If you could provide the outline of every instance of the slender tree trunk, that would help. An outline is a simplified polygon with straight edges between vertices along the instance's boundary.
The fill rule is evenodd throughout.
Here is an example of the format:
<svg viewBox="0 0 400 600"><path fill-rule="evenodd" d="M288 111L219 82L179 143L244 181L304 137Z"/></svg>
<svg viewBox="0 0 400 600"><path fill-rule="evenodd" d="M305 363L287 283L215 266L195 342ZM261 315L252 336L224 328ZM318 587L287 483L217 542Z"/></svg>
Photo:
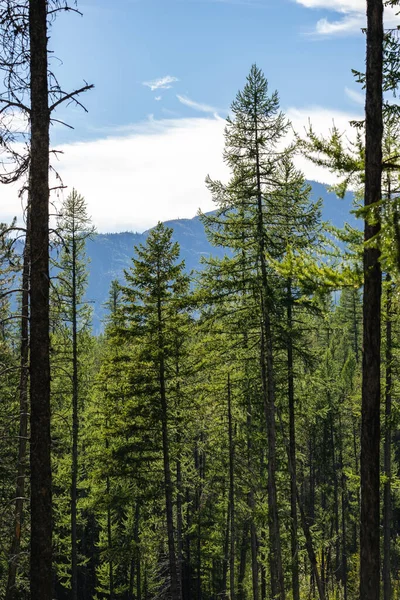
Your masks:
<svg viewBox="0 0 400 600"><path fill-rule="evenodd" d="M324 552L322 556L321 575L320 575L311 532L299 491L296 479L294 479L295 483L295 489L296 501L300 516L300 521L306 544L306 549L311 567L312 577L317 586L319 600L325 600L325 593L323 577L324 569L323 563L324 559ZM293 477L293 468L290 450L290 443L287 447L287 451L289 471L291 478ZM280 424L283 436L284 436L284 432L282 420L280 420Z"/></svg>
<svg viewBox="0 0 400 600"><path fill-rule="evenodd" d="M25 486L27 451L28 421L29 408L28 403L29 355L29 291L30 257L29 241L30 233L30 208L28 203L27 220L27 228L23 259L22 285L20 334L21 338L20 353L19 407L20 412L19 421L18 462L17 471L14 533L11 545L5 600L14 600L17 596L17 590L15 585L19 559L23 514L23 509L25 498Z"/></svg>
<svg viewBox="0 0 400 600"><path fill-rule="evenodd" d="M192 516L191 507L192 505L190 492L188 488L186 488L186 494L185 492L186 502L186 525L184 541L185 555L185 566L183 580L184 578L184 588L183 592L185 600L189 600L191 595L192 589L192 566L191 543L191 536Z"/></svg>
<svg viewBox="0 0 400 600"><path fill-rule="evenodd" d="M71 482L71 573L71 584L72 600L78 600L78 563L77 559L78 555L77 540L77 490L78 468L78 442L79 426L78 403L78 358L77 335L77 299L76 294L77 290L76 271L77 252L75 234L75 226L73 223L72 242L72 320L72 365L73 369L72 378L73 391L72 398L72 459Z"/></svg>
<svg viewBox="0 0 400 600"><path fill-rule="evenodd" d="M235 513L234 480L234 448L233 433L232 418L231 395L231 389L230 376L228 373L228 424L229 446L229 494L230 516L230 551L229 555L230 557L229 561L230 567L230 600L235 600Z"/></svg>
<svg viewBox="0 0 400 600"><path fill-rule="evenodd" d="M178 568L179 587L181 591L182 599L184 596L184 589L183 574L184 570L183 557L183 525L182 502L182 482L181 461L179 457L176 463L177 494L177 505L176 509L177 515L177 546ZM180 439L178 439L178 446L180 443Z"/></svg>
<svg viewBox="0 0 400 600"><path fill-rule="evenodd" d="M357 417L353 416L352 421L352 425L354 461L355 473L358 477L360 473L359 460L359 455L357 446L357 442L359 430L359 427L357 427ZM358 519L355 519L352 530L352 543L351 552L356 553L358 549L359 531ZM359 514L361 509L360 504L360 494L357 490L355 499L356 501L357 507Z"/></svg>
<svg viewBox="0 0 400 600"><path fill-rule="evenodd" d="M237 582L238 595L237 593L238 600L245 600L245 588L244 583L246 571L247 554L248 546L248 535L249 531L248 521L246 520L243 525L242 537L240 547L240 557L238 575L238 584Z"/></svg>
<svg viewBox="0 0 400 600"><path fill-rule="evenodd" d="M261 561L261 600L266 600L267 596L267 574L265 565L266 559L266 550L264 550L262 554ZM266 535L263 531L262 534L262 539L264 544L264 548L265 548L267 543Z"/></svg>
<svg viewBox="0 0 400 600"><path fill-rule="evenodd" d="M157 302L158 334L159 351L160 355L159 362L159 384L162 434L164 477L166 512L168 548L171 600L180 600L180 591L178 581L177 563L176 559L174 535L173 510L173 487L171 475L168 424L168 410L167 405L164 348L161 299L159 295ZM159 277L159 272L156 276Z"/></svg>
<svg viewBox="0 0 400 600"><path fill-rule="evenodd" d="M134 532L133 536L135 544L133 554L131 561L130 574L129 587L128 600L133 600L134 596L133 593L135 576L136 574L137 589L136 600L139 600L140 596L140 560L139 537L139 530L140 508L140 502L138 499L136 502L134 522Z"/></svg>
<svg viewBox="0 0 400 600"><path fill-rule="evenodd" d="M319 600L325 600L325 593L323 584L320 576L311 533L310 529L304 510L298 490L296 485L296 497L299 510L301 523L306 543L306 548L309 559L311 566L313 576L316 583L319 596Z"/></svg>
<svg viewBox="0 0 400 600"><path fill-rule="evenodd" d="M31 125L31 158L29 190L31 215L30 258L31 277L30 282L30 305L31 309L30 326L30 427L31 436L30 453L31 477L31 542L30 565L30 587L32 599L51 600L52 596L52 492L50 418L50 372L49 349L49 121L48 91L47 22L47 0L29 0L30 63Z"/></svg>
<svg viewBox="0 0 400 600"><path fill-rule="evenodd" d="M272 335L270 309L268 302L269 287L265 254L264 227L260 163L258 151L258 131L257 116L255 118L256 174L257 196L257 229L260 265L261 265L261 299L262 321L261 348L261 362L265 413L268 442L268 509L269 519L270 553L271 583L272 599L285 600L285 594L278 509L277 500L276 477L277 466L276 459L275 404L275 388ZM257 106L256 98L254 105Z"/></svg>
<svg viewBox="0 0 400 600"><path fill-rule="evenodd" d="M296 482L297 478L296 467L296 444L295 421L294 379L293 351L292 332L293 327L292 306L292 298L291 281L289 280L287 284L287 322L288 330L287 353L288 389L289 419L289 448L291 464L290 483L291 495L290 493L291 515L291 554L292 586L293 600L300 600L299 577L298 552L298 527L296 497Z"/></svg>
<svg viewBox="0 0 400 600"><path fill-rule="evenodd" d="M169 444L167 417L167 406L165 386L165 370L163 357L161 357L160 366L160 386L162 430L163 448L164 476L166 511L168 545L169 565L171 588L171 596L172 600L180 600L177 571L177 564L175 550L173 518L173 489L171 476Z"/></svg>
<svg viewBox="0 0 400 600"><path fill-rule="evenodd" d="M358 327L357 314L356 295L357 291L353 290L352 297L353 318L354 338L354 349L356 361L357 365L359 362L359 352Z"/></svg>
<svg viewBox="0 0 400 600"><path fill-rule="evenodd" d="M346 482L346 478L344 470L343 457L343 434L340 413L339 414L339 436L340 444L339 442L341 481L341 509L342 531L342 549L341 572L341 577L343 585L344 600L347 600L348 596L347 567L347 527L346 523L347 509Z"/></svg>
<svg viewBox="0 0 400 600"><path fill-rule="evenodd" d="M392 596L391 581L391 559L390 552L392 507L391 506L391 442L392 434L391 421L392 399L392 363L393 359L392 350L392 287L390 275L385 276L388 286L386 296L386 372L385 399L385 429L384 452L384 471L385 475L384 494L383 521L383 532L384 536L383 551L383 592L384 600L391 600Z"/></svg>
<svg viewBox="0 0 400 600"><path fill-rule="evenodd" d="M272 372L272 356L271 351L265 348L265 339L264 330L261 331L261 362L262 378L264 394L264 405L265 417L267 425L268 449L268 515L270 546L271 596L272 600L279 598L279 600L284 600L283 574L281 552L281 546L279 522L277 503L277 496L275 475L276 473L276 457L275 450L276 446L275 417L274 402L267 400L275 393L271 389L273 382L271 382ZM264 357L267 352L268 358Z"/></svg>
<svg viewBox="0 0 400 600"><path fill-rule="evenodd" d="M202 525L201 500L205 474L205 457L203 452L196 445L196 457L195 462L199 477L199 484L196 491L197 530L197 534L196 541L197 545L196 560L196 596L197 600L201 600L203 592L202 589L202 560L201 547ZM202 432L200 435L200 442L204 441Z"/></svg>
<svg viewBox="0 0 400 600"><path fill-rule="evenodd" d="M340 541L340 536L339 497L339 483L337 470L337 466L335 444L335 435L334 416L332 413L330 427L331 439L331 446L332 464L334 496L334 519L335 541L335 558L334 571L336 575L336 579L340 581L340 566L341 562Z"/></svg>
<svg viewBox="0 0 400 600"><path fill-rule="evenodd" d="M225 533L223 553L223 561L222 584L222 597L226 600L228 599L227 591L227 580L229 557L229 552L230 530L230 505L228 500L228 508L227 512Z"/></svg>
<svg viewBox="0 0 400 600"><path fill-rule="evenodd" d="M250 491L249 491L247 499L250 515L250 534L251 556L252 584L252 592L253 600L258 600L259 594L259 587L258 576L259 572L258 565L258 549L256 525L254 521L255 517L255 501L253 484L251 483ZM248 472L251 473L252 449L252 405L249 397L248 398L247 415L247 449L248 453L247 464ZM247 389L248 396L249 396L249 392Z"/></svg>
<svg viewBox="0 0 400 600"><path fill-rule="evenodd" d="M109 568L109 600L114 600L114 577L112 555L112 519L110 503L110 489L111 489L109 476L107 473L106 480L106 490L108 503L107 506L107 541L109 557L108 556ZM109 443L106 437L106 449L110 448L109 447Z"/></svg>
<svg viewBox="0 0 400 600"><path fill-rule="evenodd" d="M364 253L363 335L361 457L361 509L360 532L360 597L364 600L378 600L380 596L380 469L380 404L381 282L380 253L378 248L366 244ZM365 185L364 202L366 208L381 200L382 149L383 120L382 115L383 18L383 0L367 0L366 105ZM376 213L377 222L372 225L365 221L364 239L367 243L380 232L379 215Z"/></svg>
<svg viewBox="0 0 400 600"><path fill-rule="evenodd" d="M258 561L258 545L256 527L254 521L254 508L255 510L254 492L255 491L251 490L249 496L249 506L251 510L250 536L251 542L252 575L252 590L253 600L258 600L259 596L259 583L258 578L259 574Z"/></svg>

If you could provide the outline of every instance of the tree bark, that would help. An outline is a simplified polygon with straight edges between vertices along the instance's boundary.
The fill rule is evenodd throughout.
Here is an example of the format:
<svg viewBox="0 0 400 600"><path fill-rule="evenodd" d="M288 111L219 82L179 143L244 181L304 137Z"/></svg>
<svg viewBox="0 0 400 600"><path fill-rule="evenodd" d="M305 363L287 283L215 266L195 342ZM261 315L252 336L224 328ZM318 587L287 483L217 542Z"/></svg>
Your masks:
<svg viewBox="0 0 400 600"><path fill-rule="evenodd" d="M293 323L292 310L292 298L291 281L287 281L287 320L288 332L287 355L288 391L289 417L289 449L291 464L290 483L291 495L290 493L291 535L291 554L292 586L293 600L300 600L299 579L298 552L298 527L296 497L296 481L297 477L296 468L296 443L295 420L294 381L293 349L292 334Z"/></svg>
<svg viewBox="0 0 400 600"><path fill-rule="evenodd" d="M29 246L30 230L30 208L28 203L25 247L23 257L21 311L21 328L19 397L19 408L20 412L19 423L18 459L16 489L15 514L14 534L11 546L5 600L14 600L17 596L17 590L15 586L19 557L22 528L23 512L23 507L25 499L25 486L27 450L28 422L29 409L28 404L29 358L29 288L30 266L30 250Z"/></svg>
<svg viewBox="0 0 400 600"><path fill-rule="evenodd" d="M391 558L390 553L392 509L391 502L391 441L392 436L391 421L392 397L392 363L393 359L392 348L392 286L389 273L386 277L388 286L386 294L386 354L385 358L386 366L385 399L385 429L384 452L384 471L385 475L384 492L383 521L383 533L384 537L383 548L383 592L384 600L391 600L392 595L391 582Z"/></svg>
<svg viewBox="0 0 400 600"><path fill-rule="evenodd" d="M78 398L78 358L77 335L77 284L76 269L77 253L75 231L75 225L73 222L72 241L72 335L72 365L73 369L72 378L73 391L72 398L72 455L71 490L71 584L72 600L78 600L78 563L77 559L78 555L77 542L77 491L78 469L78 435L79 431Z"/></svg>
<svg viewBox="0 0 400 600"><path fill-rule="evenodd" d="M380 387L381 311L381 274L379 249L367 243L380 232L379 214L376 210L374 225L365 220L364 239L366 244L364 248L363 342L362 381L361 468L360 567L360 597L364 600L378 600L380 596L380 466L379 462L380 450ZM381 200L382 148L383 121L382 116L383 17L383 0L367 0L366 105L365 190L364 203L366 208Z"/></svg>
<svg viewBox="0 0 400 600"><path fill-rule="evenodd" d="M184 570L183 553L183 524L182 501L182 478L181 459L180 455L176 462L176 471L177 493L177 506L176 510L177 514L177 546L178 568L178 576L182 599L184 596L184 587L183 574ZM180 445L180 440L178 437L178 445Z"/></svg>
<svg viewBox="0 0 400 600"><path fill-rule="evenodd" d="M225 600L228 598L227 591L227 580L229 557L229 551L230 529L230 505L228 500L228 506L226 520L226 524L224 541L223 554L223 559L222 582L222 598Z"/></svg>
<svg viewBox="0 0 400 600"><path fill-rule="evenodd" d="M228 424L229 446L229 489L230 521L230 551L229 555L230 575L230 600L235 600L235 525L234 480L234 452L233 431L232 420L231 397L231 388L230 377L228 373Z"/></svg>
<svg viewBox="0 0 400 600"><path fill-rule="evenodd" d="M30 452L31 478L31 530L30 585L32 599L51 600L52 596L52 480L50 454L51 449L50 426L50 372L49 349L49 126L50 120L48 100L47 11L47 0L29 0L30 65L31 123L31 157L29 189L31 213L30 261L31 265L30 296L31 313L30 322L30 407L31 411L30 424L31 437Z"/></svg>
<svg viewBox="0 0 400 600"><path fill-rule="evenodd" d="M347 567L347 525L346 521L348 508L346 489L346 478L344 470L343 457L343 433L340 414L339 412L339 437L340 441L339 446L339 453L341 480L341 509L342 531L342 546L341 569L341 576L343 587L343 599L347 600L348 596Z"/></svg>

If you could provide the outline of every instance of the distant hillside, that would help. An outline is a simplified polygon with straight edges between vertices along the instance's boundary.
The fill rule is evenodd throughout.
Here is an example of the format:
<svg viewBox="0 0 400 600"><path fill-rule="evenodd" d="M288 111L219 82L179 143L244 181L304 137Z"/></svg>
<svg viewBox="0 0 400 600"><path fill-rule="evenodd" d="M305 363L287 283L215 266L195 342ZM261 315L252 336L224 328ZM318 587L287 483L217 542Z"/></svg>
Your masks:
<svg viewBox="0 0 400 600"><path fill-rule="evenodd" d="M105 313L104 303L107 299L111 281L116 279L122 282L124 278L124 272L131 264L131 259L134 253L134 246L145 242L148 232L140 233L124 232L122 233L98 234L95 238L87 243L87 254L90 259L90 271L87 298L93 304L93 328L95 333L100 333ZM185 261L187 271L199 269L201 256L207 255L222 256L224 252L221 248L215 248L210 245L206 237L203 226L198 217L190 219L182 219L167 221L166 225L172 228L174 232L173 239L179 243L182 257ZM323 198L323 219L341 228L346 221L357 227L357 222L354 216L350 214L352 205L353 195L349 192L343 200L336 197L334 193L328 192L325 185L315 182L310 182L313 190L312 195L313 199Z"/></svg>

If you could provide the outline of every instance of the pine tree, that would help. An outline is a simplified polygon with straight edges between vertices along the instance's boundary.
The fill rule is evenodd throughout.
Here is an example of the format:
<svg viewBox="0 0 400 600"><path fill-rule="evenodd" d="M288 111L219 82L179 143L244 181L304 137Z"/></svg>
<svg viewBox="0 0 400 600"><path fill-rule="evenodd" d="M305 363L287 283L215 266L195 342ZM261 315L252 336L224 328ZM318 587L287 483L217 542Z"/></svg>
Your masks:
<svg viewBox="0 0 400 600"><path fill-rule="evenodd" d="M178 576L178 567L176 550L173 511L174 486L172 476L171 451L173 440L171 430L172 408L173 398L177 392L173 365L176 355L177 342L181 347L180 339L184 333L184 323L181 312L185 313L184 299L188 291L188 278L183 272L184 262L177 263L179 256L179 245L171 242L172 230L159 223L150 233L145 244L136 248L137 255L133 260L133 267L125 273L126 285L123 289L125 303L124 308L127 328L126 335L140 343L139 359L143 366L147 363L147 369L140 376L144 383L147 400L153 403L153 413L161 428L168 551L168 558L171 599L178 600L182 597Z"/></svg>
<svg viewBox="0 0 400 600"><path fill-rule="evenodd" d="M73 189L63 203L58 221L58 233L63 241L59 258L55 265L58 272L58 283L54 289L55 303L52 313L53 326L56 333L53 337L54 356L53 361L53 369L62 368L64 373L69 373L63 385L63 402L71 403L72 424L70 492L71 498L71 577L72 599L77 600L78 596L78 546L77 523L78 460L79 414L84 393L82 382L83 365L82 360L90 324L90 309L84 301L88 278L87 261L85 255L86 240L92 236L94 232L84 198ZM57 333L60 339L57 344ZM84 358L88 360L87 352Z"/></svg>

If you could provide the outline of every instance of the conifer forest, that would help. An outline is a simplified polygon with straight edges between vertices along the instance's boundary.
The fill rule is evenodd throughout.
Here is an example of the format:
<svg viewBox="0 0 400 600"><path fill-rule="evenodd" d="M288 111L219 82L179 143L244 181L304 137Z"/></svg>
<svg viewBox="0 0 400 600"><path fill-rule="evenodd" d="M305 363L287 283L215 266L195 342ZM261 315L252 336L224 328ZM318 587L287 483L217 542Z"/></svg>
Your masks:
<svg viewBox="0 0 400 600"><path fill-rule="evenodd" d="M6 600L392 600L400 598L400 292L400 131L397 95L400 82L400 42L398 30L383 28L383 0L366 1L365 64L354 64L354 78L365 92L365 119L352 123L356 141L350 142L335 125L325 138L314 130L312 120L303 135L291 136L291 124L259 63L253 64L232 103L225 126L223 158L231 176L224 182L203 174L215 210L198 214L210 243L219 253L204 254L199 270L188 272L171 228L160 222L131 253L131 261L121 280L113 280L106 303L106 318L99 336L92 333L93 305L85 300L89 273L86 245L96 234L84 196L71 186L54 206L51 173L56 167L49 132L59 106L83 107L87 96L98 93L89 82L76 89L64 89L47 44L55 21L80 8L63 0L0 0L0 183L16 185L16 212L23 201L24 221L0 224L0 597ZM339 177L334 190L339 197L352 190L358 226L337 227L322 219L322 206L293 159L300 154ZM21 117L28 126L21 132Z"/></svg>

